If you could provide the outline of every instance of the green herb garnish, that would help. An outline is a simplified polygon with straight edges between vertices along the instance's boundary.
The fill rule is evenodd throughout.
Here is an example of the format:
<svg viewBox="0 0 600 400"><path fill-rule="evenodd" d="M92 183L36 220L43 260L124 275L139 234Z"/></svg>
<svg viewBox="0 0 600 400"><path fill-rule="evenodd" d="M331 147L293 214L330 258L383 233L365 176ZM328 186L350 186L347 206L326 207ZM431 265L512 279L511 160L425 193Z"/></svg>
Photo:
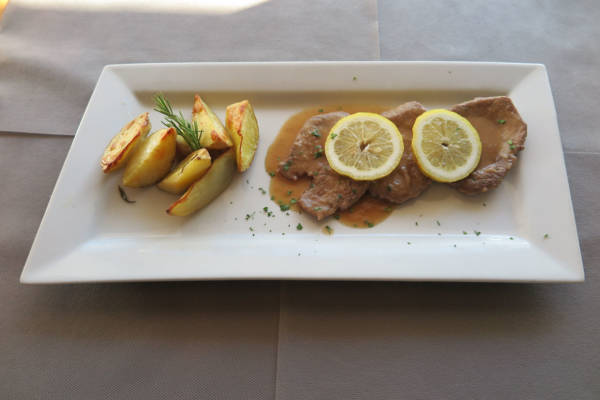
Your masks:
<svg viewBox="0 0 600 400"><path fill-rule="evenodd" d="M268 174L272 177L274 177L275 176L275 172L271 171L269 171Z"/></svg>
<svg viewBox="0 0 600 400"><path fill-rule="evenodd" d="M290 206L286 204L280 204L280 210L283 211L288 211L290 208Z"/></svg>
<svg viewBox="0 0 600 400"><path fill-rule="evenodd" d="M292 163L290 162L292 161L288 161L283 165L283 169L286 171L288 171Z"/></svg>
<svg viewBox="0 0 600 400"><path fill-rule="evenodd" d="M322 136L319 133L318 129L315 129L309 133L315 137L319 138Z"/></svg>
<svg viewBox="0 0 600 400"><path fill-rule="evenodd" d="M333 133L329 136L331 136L331 139L335 139L336 136L337 138L337 134L335 133Z"/></svg>
<svg viewBox="0 0 600 400"><path fill-rule="evenodd" d="M175 114L169 101L160 93L154 95L155 106L154 110L165 116L165 118L162 122L164 126L174 128L177 134L183 137L186 142L193 151L197 150L201 148L200 140L202 133L198 128L196 121L194 120L190 122L185 119L182 112L180 110L179 115Z"/></svg>
<svg viewBox="0 0 600 400"><path fill-rule="evenodd" d="M546 239L550 238L549 237L549 234L547 233L545 234L544 234L543 238Z"/></svg>
<svg viewBox="0 0 600 400"><path fill-rule="evenodd" d="M326 225L325 228L326 229L328 234L331 234L333 230L332 229L329 225Z"/></svg>
<svg viewBox="0 0 600 400"><path fill-rule="evenodd" d="M266 190L264 188L260 187L257 189L264 195L266 194Z"/></svg>
<svg viewBox="0 0 600 400"><path fill-rule="evenodd" d="M482 233L481 232L476 230L474 230L475 235L478 236Z"/></svg>
<svg viewBox="0 0 600 400"><path fill-rule="evenodd" d="M320 113L324 112L323 108L321 108L317 111Z"/></svg>
<svg viewBox="0 0 600 400"><path fill-rule="evenodd" d="M500 124L505 124L506 122L507 121L503 119L499 119L497 122Z"/></svg>
<svg viewBox="0 0 600 400"><path fill-rule="evenodd" d="M293 197L290 201L290 204L296 204L297 202L298 201L294 198Z"/></svg>
<svg viewBox="0 0 600 400"><path fill-rule="evenodd" d="M319 211L323 208L319 207L313 207L313 210L315 211Z"/></svg>
<svg viewBox="0 0 600 400"><path fill-rule="evenodd" d="M131 204L136 202L136 201L128 199L127 195L124 189L120 186L118 186L118 190L121 198L127 203Z"/></svg>
<svg viewBox="0 0 600 400"><path fill-rule="evenodd" d="M302 230L303 228L302 224L300 223L298 223L298 225L296 227L297 230Z"/></svg>
<svg viewBox="0 0 600 400"><path fill-rule="evenodd" d="M340 215L339 214L335 214L334 216L333 214L334 219L339 220L340 219Z"/></svg>
<svg viewBox="0 0 600 400"><path fill-rule="evenodd" d="M374 227L374 224L371 222L367 220L364 221L365 225L366 225L370 228Z"/></svg>
<svg viewBox="0 0 600 400"><path fill-rule="evenodd" d="M439 220L436 220L436 224L439 226L441 226L441 222L440 224Z"/></svg>

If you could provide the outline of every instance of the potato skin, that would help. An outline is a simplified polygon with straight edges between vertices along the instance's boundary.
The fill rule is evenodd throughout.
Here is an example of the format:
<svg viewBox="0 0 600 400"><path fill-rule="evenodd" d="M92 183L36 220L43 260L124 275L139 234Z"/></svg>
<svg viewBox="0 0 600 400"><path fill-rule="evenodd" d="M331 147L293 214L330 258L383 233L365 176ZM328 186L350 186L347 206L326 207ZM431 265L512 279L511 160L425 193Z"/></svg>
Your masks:
<svg viewBox="0 0 600 400"><path fill-rule="evenodd" d="M209 152L205 149L199 149L189 155L177 165L177 167L166 176L158 185L159 189L175 194L179 194L183 192L192 184L203 176L206 171L210 168L211 162L211 158Z"/></svg>
<svg viewBox="0 0 600 400"><path fill-rule="evenodd" d="M148 133L151 128L148 111L139 115L123 127L111 140L105 149L100 164L104 173L109 173L125 165L137 146Z"/></svg>
<svg viewBox="0 0 600 400"><path fill-rule="evenodd" d="M169 171L172 165L175 156L176 136L176 131L172 128L162 129L153 133L140 144L132 156L125 169L123 176L123 185L130 187L141 187L151 185L157 182L165 176Z"/></svg>
<svg viewBox="0 0 600 400"><path fill-rule="evenodd" d="M184 194L168 208L166 212L170 215L181 216L187 216L201 209L210 203L224 191L229 185L235 173L236 167L235 157L233 149L229 149L215 160L203 177L190 186Z"/></svg>

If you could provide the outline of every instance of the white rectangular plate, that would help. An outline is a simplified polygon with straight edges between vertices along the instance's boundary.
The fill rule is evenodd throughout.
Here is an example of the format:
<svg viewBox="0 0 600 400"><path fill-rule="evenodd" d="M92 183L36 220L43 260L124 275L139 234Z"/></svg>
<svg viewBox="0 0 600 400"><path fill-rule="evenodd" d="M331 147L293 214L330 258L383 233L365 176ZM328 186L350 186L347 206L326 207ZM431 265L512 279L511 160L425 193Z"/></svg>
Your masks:
<svg viewBox="0 0 600 400"><path fill-rule="evenodd" d="M27 283L106 281L230 279L336 279L489 281L583 281L584 275L553 100L545 66L530 64L418 62L297 62L289 63L208 63L113 65L104 68L72 144L24 268L20 281ZM433 185L423 196L398 208L387 220L371 229L348 228L331 219L321 224L304 214L282 212L259 188L269 189L269 178L263 165L268 147L289 115L312 106L350 103L394 105L417 99L427 107L447 107L477 96L510 95L529 128L526 146L516 166L497 190L477 197L466 197L443 185ZM123 125L139 113L152 110L151 94L160 91L173 101L174 107L189 115L195 91L201 94L222 119L226 105L247 98L253 103L260 126L260 146L250 170L237 176L220 198L190 218L169 217L164 211L175 198L157 189L127 190L135 204L125 204L117 192L121 171L106 177L100 170L99 159L107 142ZM161 117L152 111L150 117L155 130L161 126ZM266 206L276 211L276 217L269 218L262 210ZM334 229L333 236L321 232L326 223ZM305 229L295 229L299 222Z"/></svg>

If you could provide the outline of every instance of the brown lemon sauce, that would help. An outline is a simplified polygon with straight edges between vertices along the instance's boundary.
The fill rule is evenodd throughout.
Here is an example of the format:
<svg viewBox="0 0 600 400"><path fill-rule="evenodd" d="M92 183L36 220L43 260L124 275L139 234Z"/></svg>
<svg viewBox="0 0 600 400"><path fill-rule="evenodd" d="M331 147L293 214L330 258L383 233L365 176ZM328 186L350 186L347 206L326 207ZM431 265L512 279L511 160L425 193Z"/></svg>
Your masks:
<svg viewBox="0 0 600 400"><path fill-rule="evenodd" d="M478 133L482 144L482 148L481 157L478 166L475 168L481 168L494 163L500 153L501 146L506 146L507 140L510 138L505 138L503 135L499 134L499 126L497 122L492 121L488 118L480 117L469 117L468 120L474 126Z"/></svg>
<svg viewBox="0 0 600 400"><path fill-rule="evenodd" d="M291 210L302 212L297 202L301 195L310 186L311 178L306 177L295 181L287 179L277 174L278 164L287 158L297 134L307 120L317 114L339 111L344 111L349 113L364 112L380 113L391 108L387 106L369 105L342 105L340 106L328 106L309 108L291 116L284 124L268 150L265 162L265 167L271 178L269 190L272 200L285 208L289 206ZM335 218L345 225L360 228L369 228L386 219L394 208L391 203L371 197L367 194L348 210L336 213Z"/></svg>

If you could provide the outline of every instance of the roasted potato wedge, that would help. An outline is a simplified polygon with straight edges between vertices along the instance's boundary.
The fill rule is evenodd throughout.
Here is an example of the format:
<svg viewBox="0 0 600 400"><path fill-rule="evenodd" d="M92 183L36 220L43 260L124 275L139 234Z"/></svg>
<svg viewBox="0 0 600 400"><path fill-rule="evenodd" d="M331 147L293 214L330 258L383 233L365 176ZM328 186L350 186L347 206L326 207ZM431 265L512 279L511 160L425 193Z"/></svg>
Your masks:
<svg viewBox="0 0 600 400"><path fill-rule="evenodd" d="M198 129L201 133L200 142L201 146L208 149L225 149L231 147L233 144L229 134L224 126L216 115L206 104L199 95L196 94L194 104L192 115L192 119L196 122Z"/></svg>
<svg viewBox="0 0 600 400"><path fill-rule="evenodd" d="M123 185L131 187L142 187L156 183L168 173L175 157L176 131L172 128L158 130L148 137L138 146L127 165L123 175Z"/></svg>
<svg viewBox="0 0 600 400"><path fill-rule="evenodd" d="M205 149L200 149L190 154L182 161L178 164L176 168L163 179L158 185L159 188L165 191L176 194L183 193L191 184L200 179L209 168L211 164L211 158L209 152Z"/></svg>
<svg viewBox="0 0 600 400"><path fill-rule="evenodd" d="M177 156L181 159L186 157L187 156L191 153L192 153L192 148L191 148L183 137L177 134L176 139L176 152Z"/></svg>
<svg viewBox="0 0 600 400"><path fill-rule="evenodd" d="M141 139L147 135L151 128L148 111L139 115L123 127L118 134L113 137L107 146L102 156L100 164L104 173L109 173L125 165L126 162L133 153L135 148L139 144Z"/></svg>
<svg viewBox="0 0 600 400"><path fill-rule="evenodd" d="M226 127L229 131L233 140L238 171L242 172L248 169L253 160L258 145L259 135L259 130L257 121L252 107L248 100L243 101L229 105L226 110Z"/></svg>
<svg viewBox="0 0 600 400"><path fill-rule="evenodd" d="M230 183L235 173L236 167L235 156L232 148L218 157L201 179L197 181L175 202L168 208L167 213L171 215L180 216L186 216L195 212L204 207L221 194L227 187Z"/></svg>

